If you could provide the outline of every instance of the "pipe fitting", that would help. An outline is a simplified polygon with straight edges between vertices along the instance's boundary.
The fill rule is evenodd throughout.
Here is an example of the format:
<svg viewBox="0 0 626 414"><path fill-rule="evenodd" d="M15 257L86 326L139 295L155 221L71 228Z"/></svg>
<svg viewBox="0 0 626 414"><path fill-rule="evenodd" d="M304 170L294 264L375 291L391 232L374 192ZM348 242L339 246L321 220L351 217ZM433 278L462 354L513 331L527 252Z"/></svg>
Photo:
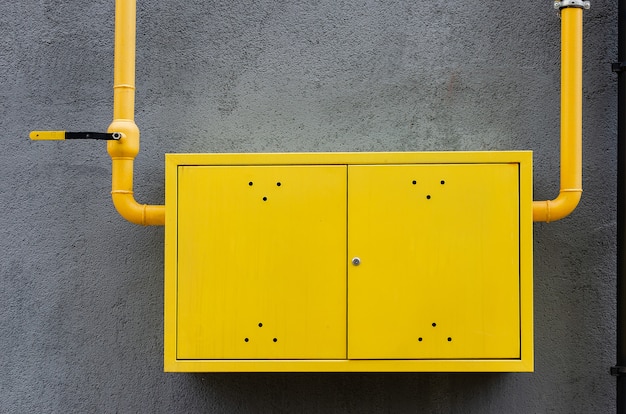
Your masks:
<svg viewBox="0 0 626 414"><path fill-rule="evenodd" d="M128 221L135 224L146 226L163 226L165 221L165 207L161 205L155 205L139 204L134 198L133 192L128 190L112 190L111 194L113 203L119 214Z"/></svg>
<svg viewBox="0 0 626 414"><path fill-rule="evenodd" d="M577 206L581 198L582 193L582 189L562 189L557 198L553 200L535 201L533 203L533 221L538 222L544 222L548 223L554 221L559 220L569 215Z"/></svg>
<svg viewBox="0 0 626 414"><path fill-rule="evenodd" d="M138 127L133 120L115 119L110 125L108 129L108 133L117 133L121 134L121 138L117 140L107 141L107 151L112 158L135 158L139 152L140 144L140 132Z"/></svg>
<svg viewBox="0 0 626 414"><path fill-rule="evenodd" d="M151 225L163 226L165 222L165 206L161 205L157 205L139 204L134 198L133 183L133 167L134 161L133 157L117 156L112 156L112 189L111 193L113 203L116 209L121 216L130 222L144 226Z"/></svg>
<svg viewBox="0 0 626 414"><path fill-rule="evenodd" d="M576 0L564 0L562 1L555 1L554 4L554 8L558 10L565 8L571 7L587 9L590 9L590 1Z"/></svg>
<svg viewBox="0 0 626 414"><path fill-rule="evenodd" d="M130 222L141 225L164 225L165 208L161 205L154 205L140 204L134 199L133 184L133 170L134 158L138 155L140 144L140 131L134 120L122 119L115 119L109 127L109 131L114 131L121 134L121 138L116 141L108 141L107 150L112 160L112 200L116 209L121 216Z"/></svg>

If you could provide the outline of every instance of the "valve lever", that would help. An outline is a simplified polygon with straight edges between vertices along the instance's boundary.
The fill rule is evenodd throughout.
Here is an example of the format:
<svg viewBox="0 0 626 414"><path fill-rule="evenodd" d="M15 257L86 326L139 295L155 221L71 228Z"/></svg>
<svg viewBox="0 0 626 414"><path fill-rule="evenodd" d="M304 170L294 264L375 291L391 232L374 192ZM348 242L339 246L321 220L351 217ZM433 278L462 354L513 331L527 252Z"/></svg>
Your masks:
<svg viewBox="0 0 626 414"><path fill-rule="evenodd" d="M89 132L78 132L56 131L32 131L29 136L31 140L58 140L81 139L108 140L118 140L122 138L122 134L118 132L109 133Z"/></svg>

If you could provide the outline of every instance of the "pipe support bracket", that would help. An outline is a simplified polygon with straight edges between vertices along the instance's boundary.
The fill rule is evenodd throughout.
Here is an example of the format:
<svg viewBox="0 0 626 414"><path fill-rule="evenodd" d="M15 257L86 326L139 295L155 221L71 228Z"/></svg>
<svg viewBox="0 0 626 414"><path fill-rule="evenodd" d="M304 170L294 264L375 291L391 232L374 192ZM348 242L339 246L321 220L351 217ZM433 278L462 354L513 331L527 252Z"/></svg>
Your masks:
<svg viewBox="0 0 626 414"><path fill-rule="evenodd" d="M558 10L569 7L581 8L586 9L590 9L590 1L576 0L564 0L562 1L555 1L554 4L554 8Z"/></svg>

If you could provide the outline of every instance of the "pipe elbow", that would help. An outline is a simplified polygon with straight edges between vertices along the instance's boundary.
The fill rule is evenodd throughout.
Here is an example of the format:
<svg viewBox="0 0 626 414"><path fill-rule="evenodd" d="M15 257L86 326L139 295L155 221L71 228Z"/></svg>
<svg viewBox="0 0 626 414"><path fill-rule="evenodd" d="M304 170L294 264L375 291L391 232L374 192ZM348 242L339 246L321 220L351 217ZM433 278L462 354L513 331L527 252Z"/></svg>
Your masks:
<svg viewBox="0 0 626 414"><path fill-rule="evenodd" d="M581 198L582 193L582 189L562 189L559 194L554 200L536 201L533 202L533 221L538 222L552 222L563 218L569 215L577 206Z"/></svg>
<svg viewBox="0 0 626 414"><path fill-rule="evenodd" d="M108 141L107 150L112 160L112 201L119 214L125 219L133 223L146 226L151 225L162 226L165 222L165 207L161 205L150 205L137 203L134 197L133 188L133 161L139 151L139 129L133 120L125 119L115 119L108 128L109 132L122 132L122 138L118 141Z"/></svg>
<svg viewBox="0 0 626 414"><path fill-rule="evenodd" d="M140 204L136 202L132 191L120 190L112 190L112 196L113 204L120 215L125 219L135 224L146 226L154 225L157 226L162 226L165 222L165 207L161 205L154 205Z"/></svg>

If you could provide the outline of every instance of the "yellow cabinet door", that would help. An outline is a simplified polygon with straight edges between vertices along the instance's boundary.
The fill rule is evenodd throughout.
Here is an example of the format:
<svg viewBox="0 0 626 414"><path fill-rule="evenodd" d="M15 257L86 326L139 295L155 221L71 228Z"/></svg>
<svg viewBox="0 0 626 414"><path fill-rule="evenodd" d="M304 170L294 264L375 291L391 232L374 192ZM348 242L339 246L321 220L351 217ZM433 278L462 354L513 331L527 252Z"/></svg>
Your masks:
<svg viewBox="0 0 626 414"><path fill-rule="evenodd" d="M310 166L179 166L177 170L177 263L176 356L178 360L221 359L346 359L346 166Z"/></svg>
<svg viewBox="0 0 626 414"><path fill-rule="evenodd" d="M520 224L519 163L502 164L395 165L356 165L348 167L348 359L520 359Z"/></svg>

